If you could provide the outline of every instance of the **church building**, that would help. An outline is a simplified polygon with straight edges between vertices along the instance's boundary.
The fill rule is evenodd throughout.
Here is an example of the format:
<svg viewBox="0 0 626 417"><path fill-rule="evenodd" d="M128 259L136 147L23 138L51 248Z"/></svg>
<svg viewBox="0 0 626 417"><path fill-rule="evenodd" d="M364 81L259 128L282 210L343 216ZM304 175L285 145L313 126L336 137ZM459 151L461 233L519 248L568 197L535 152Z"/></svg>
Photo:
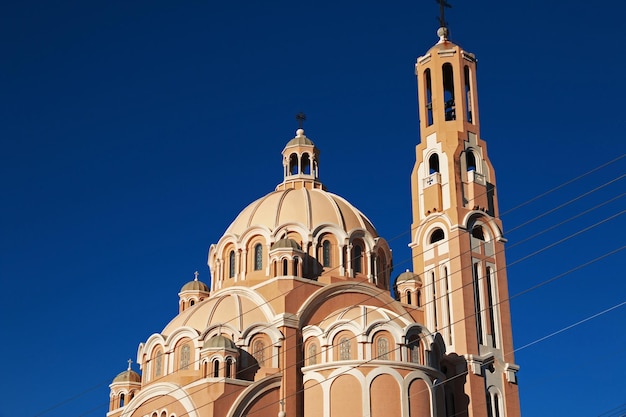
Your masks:
<svg viewBox="0 0 626 417"><path fill-rule="evenodd" d="M195 278L179 290L179 313L158 333L151 335L138 346L137 359L141 374L129 367L110 384L110 417L520 417L517 378L518 367L514 362L503 231L499 215L495 173L480 135L475 56L450 41L443 19L437 43L416 61L421 142L416 147L416 160L411 176L412 210L411 238L412 268L392 278L392 256L389 246L366 216L346 200L328 191L319 176L319 150L301 127L282 150L283 180L275 189L247 206L209 250L210 286Z"/></svg>

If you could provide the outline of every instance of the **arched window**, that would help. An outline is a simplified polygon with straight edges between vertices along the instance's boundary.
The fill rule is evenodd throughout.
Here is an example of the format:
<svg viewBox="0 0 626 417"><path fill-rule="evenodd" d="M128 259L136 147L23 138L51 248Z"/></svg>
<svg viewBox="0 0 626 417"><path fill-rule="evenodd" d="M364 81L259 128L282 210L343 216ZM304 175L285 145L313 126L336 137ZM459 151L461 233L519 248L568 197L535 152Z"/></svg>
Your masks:
<svg viewBox="0 0 626 417"><path fill-rule="evenodd" d="M353 269L355 274L360 273L362 273L362 250L361 246L357 244L358 245L354 245L353 250Z"/></svg>
<svg viewBox="0 0 626 417"><path fill-rule="evenodd" d="M191 354L190 353L190 345L186 344L182 346L180 353L179 369L181 370L185 370L189 368Z"/></svg>
<svg viewBox="0 0 626 417"><path fill-rule="evenodd" d="M420 307L422 306L421 293L422 292L418 290L416 296L416 298L417 306Z"/></svg>
<svg viewBox="0 0 626 417"><path fill-rule="evenodd" d="M443 277L445 288L445 296L446 306L447 320L448 336L448 340L449 344L452 344L452 328L451 305L451 296L449 288L449 282L448 271L447 267L443 267Z"/></svg>
<svg viewBox="0 0 626 417"><path fill-rule="evenodd" d="M215 359L213 361L213 377L217 378L218 376L219 378L219 360Z"/></svg>
<svg viewBox="0 0 626 417"><path fill-rule="evenodd" d="M453 69L451 63L445 63L442 68L443 76L444 97L445 113L445 120L447 121L456 120L455 103L454 84Z"/></svg>
<svg viewBox="0 0 626 417"><path fill-rule="evenodd" d="M342 360L350 360L351 358L351 346L350 339L346 337L342 337L340 340L339 345L339 359Z"/></svg>
<svg viewBox="0 0 626 417"><path fill-rule="evenodd" d="M485 240L484 232L482 226L478 225L477 225L473 227L472 232L472 237L476 238L480 240Z"/></svg>
<svg viewBox="0 0 626 417"><path fill-rule="evenodd" d="M464 69L465 92L466 106L466 115L468 123L473 123L472 116L471 83L470 70L468 66L465 66Z"/></svg>
<svg viewBox="0 0 626 417"><path fill-rule="evenodd" d="M233 361L232 358L228 357L226 360L225 367L225 377L227 378L231 378L231 374Z"/></svg>
<svg viewBox="0 0 626 417"><path fill-rule="evenodd" d="M410 354L409 358L410 362L419 364L421 361L420 342L420 338L418 335L414 335L409 338L408 348Z"/></svg>
<svg viewBox="0 0 626 417"><path fill-rule="evenodd" d="M474 300L475 304L474 306L475 312L474 316L475 316L478 340L480 344L485 344L484 340L484 327L482 309L483 311L483 301L481 287L479 281L480 281L481 269L479 262L475 262L473 266L473 282Z"/></svg>
<svg viewBox="0 0 626 417"><path fill-rule="evenodd" d="M259 340L258 340L254 342L253 349L253 356L259 365L260 366L264 366L265 362L264 352L265 348L263 341Z"/></svg>
<svg viewBox="0 0 626 417"><path fill-rule="evenodd" d="M503 415L502 410L502 406L499 394L495 390L492 386L488 391L487 396L487 407L488 417L499 417Z"/></svg>
<svg viewBox="0 0 626 417"><path fill-rule="evenodd" d="M203 365L203 377L206 378L208 377L208 362L204 362Z"/></svg>
<svg viewBox="0 0 626 417"><path fill-rule="evenodd" d="M430 69L426 69L424 73L425 86L426 96L427 126L433 125L432 97L432 85L431 78Z"/></svg>
<svg viewBox="0 0 626 417"><path fill-rule="evenodd" d="M283 261L283 274L281 274L285 276L288 275L288 261L289 260L285 259Z"/></svg>
<svg viewBox="0 0 626 417"><path fill-rule="evenodd" d="M491 343L492 347L497 348L498 342L497 344L496 322L494 314L495 310L494 308L495 304L494 300L498 299L495 292L495 284L494 275L492 271L491 267L487 266L486 271L485 278L487 286L487 303L488 309L487 309L489 324L489 328L491 336Z"/></svg>
<svg viewBox="0 0 626 417"><path fill-rule="evenodd" d="M381 360L388 360L389 358L389 351L388 340L384 337L380 337L377 341L377 358Z"/></svg>
<svg viewBox="0 0 626 417"><path fill-rule="evenodd" d="M299 258L296 256L295 255L293 262L293 275L295 276L299 276L298 273L298 268Z"/></svg>
<svg viewBox="0 0 626 417"><path fill-rule="evenodd" d="M309 156L306 152L302 155L301 166L301 170L303 174L310 175L311 173L311 165Z"/></svg>
<svg viewBox="0 0 626 417"><path fill-rule="evenodd" d="M437 285L434 272L431 272L432 294L433 311L434 325L435 330L438 330L438 320L437 297L437 293L436 289Z"/></svg>
<svg viewBox="0 0 626 417"><path fill-rule="evenodd" d="M431 244L442 240L445 238L445 234L443 230L440 228L436 228L432 233L430 238L430 242Z"/></svg>
<svg viewBox="0 0 626 417"><path fill-rule="evenodd" d="M439 173L440 172L439 163L439 158L437 153L435 153L430 156L429 161L429 174Z"/></svg>
<svg viewBox="0 0 626 417"><path fill-rule="evenodd" d="M254 271L258 271L262 269L263 259L263 254L262 247L261 243L257 243L254 248Z"/></svg>
<svg viewBox="0 0 626 417"><path fill-rule="evenodd" d="M501 407L499 395L496 393L494 393L493 398L494 413L494 417L500 417L501 414L500 409Z"/></svg>
<svg viewBox="0 0 626 417"><path fill-rule="evenodd" d="M125 400L125 396L122 392L122 394L120 394L120 407L124 407Z"/></svg>
<svg viewBox="0 0 626 417"><path fill-rule="evenodd" d="M406 303L410 305L412 302L412 295L411 291L407 291L406 294L406 301L407 299Z"/></svg>
<svg viewBox="0 0 626 417"><path fill-rule="evenodd" d="M330 247L331 247L330 241L326 240L324 240L322 246L322 250L323 266L326 267L330 267L331 265Z"/></svg>
<svg viewBox="0 0 626 417"><path fill-rule="evenodd" d="M153 376L158 377L162 375L162 371L163 355L161 351L160 350L156 353L155 362L155 372Z"/></svg>
<svg viewBox="0 0 626 417"><path fill-rule="evenodd" d="M467 171L476 171L476 159L474 154L471 150L467 150L466 153L466 159Z"/></svg>
<svg viewBox="0 0 626 417"><path fill-rule="evenodd" d="M195 305L195 301L194 300L190 300L190 301L189 303L190 307Z"/></svg>
<svg viewBox="0 0 626 417"><path fill-rule="evenodd" d="M235 252L231 250L229 254L229 278L233 278L235 275Z"/></svg>
<svg viewBox="0 0 626 417"><path fill-rule="evenodd" d="M311 343L308 348L308 365L315 365L317 362L317 357L316 359L317 351L317 346L315 343Z"/></svg>
<svg viewBox="0 0 626 417"><path fill-rule="evenodd" d="M298 174L298 159L296 154L295 153L290 155L289 162L289 175L294 175Z"/></svg>

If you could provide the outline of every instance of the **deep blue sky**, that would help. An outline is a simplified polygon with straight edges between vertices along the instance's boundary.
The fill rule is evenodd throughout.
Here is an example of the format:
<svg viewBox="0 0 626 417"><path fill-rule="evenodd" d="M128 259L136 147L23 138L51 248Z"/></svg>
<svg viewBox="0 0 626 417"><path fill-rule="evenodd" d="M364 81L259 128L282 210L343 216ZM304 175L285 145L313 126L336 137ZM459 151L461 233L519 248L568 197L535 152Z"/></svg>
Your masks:
<svg viewBox="0 0 626 417"><path fill-rule="evenodd" d="M138 344L162 329L178 310L178 290L198 269L202 280L208 281L207 251L246 204L269 192L282 180L281 149L294 133L296 112L307 112L306 132L321 150L320 177L329 190L348 199L370 218L394 249L395 277L409 266L410 176L418 134L414 61L435 43L437 5L433 0L384 2L346 0L309 2L75 1L24 1L5 4L0 19L0 144L1 206L0 253L3 386L0 392L0 416L104 416L108 406L108 383L135 357ZM481 126L496 173L508 251L510 293L516 294L624 246L624 202L626 157L516 210L516 206L626 153L624 2L554 1L546 2L456 1L447 15L453 40L477 55ZM522 410L525 416L596 416L626 403L626 309L625 305L517 352ZM512 300L514 344L519 348L626 301L625 251L621 251ZM548 211L613 180L609 185L553 212ZM603 223L546 250L541 249L599 222ZM577 218L552 229L547 229L591 209Z"/></svg>

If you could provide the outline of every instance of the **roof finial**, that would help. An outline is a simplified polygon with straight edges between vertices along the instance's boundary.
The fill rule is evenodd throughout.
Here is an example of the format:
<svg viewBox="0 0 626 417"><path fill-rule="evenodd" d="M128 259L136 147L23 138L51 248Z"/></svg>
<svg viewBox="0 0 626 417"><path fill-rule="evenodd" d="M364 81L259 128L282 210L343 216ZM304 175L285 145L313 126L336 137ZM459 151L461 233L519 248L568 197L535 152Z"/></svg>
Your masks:
<svg viewBox="0 0 626 417"><path fill-rule="evenodd" d="M299 112L295 117L298 122L298 128L301 129L303 128L303 123L306 119L306 115L302 112Z"/></svg>
<svg viewBox="0 0 626 417"><path fill-rule="evenodd" d="M304 135L303 123L306 119L306 115L302 112L299 112L295 117L298 123L298 128L296 132L296 137L300 137Z"/></svg>
<svg viewBox="0 0 626 417"><path fill-rule="evenodd" d="M130 359L128 359L128 366L127 370L131 370L131 364L134 362Z"/></svg>
<svg viewBox="0 0 626 417"><path fill-rule="evenodd" d="M199 272L197 271L195 271L194 274L194 281L198 281Z"/></svg>
<svg viewBox="0 0 626 417"><path fill-rule="evenodd" d="M447 28L447 23L445 20L445 8L451 8L452 6L445 0L434 0L439 4L440 8L440 15L438 16L439 26L437 33L440 39L440 42L447 40L449 33L448 26Z"/></svg>

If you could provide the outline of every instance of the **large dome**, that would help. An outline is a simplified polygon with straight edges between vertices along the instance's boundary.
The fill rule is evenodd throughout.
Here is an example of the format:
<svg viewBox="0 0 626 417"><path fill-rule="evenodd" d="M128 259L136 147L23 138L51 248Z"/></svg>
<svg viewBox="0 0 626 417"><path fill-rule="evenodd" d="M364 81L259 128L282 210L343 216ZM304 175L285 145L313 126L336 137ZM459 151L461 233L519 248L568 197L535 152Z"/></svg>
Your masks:
<svg viewBox="0 0 626 417"><path fill-rule="evenodd" d="M270 193L252 203L241 212L227 229L226 234L241 236L253 226L263 226L273 231L287 224L300 225L311 231L322 225L332 225L348 233L353 230L358 229L366 230L374 237L378 236L374 227L367 217L351 204L341 197L321 189L309 189L305 188L297 189L288 188Z"/></svg>
<svg viewBox="0 0 626 417"><path fill-rule="evenodd" d="M338 278L343 279L358 278L369 281L384 288L388 287L388 272L391 268L391 253L387 244L378 234L373 225L365 215L342 197L327 191L319 179L319 151L311 140L305 136L303 129L297 129L295 138L289 141L282 152L283 180L274 191L251 203L236 217L216 244L209 248L208 264L212 274L211 291L231 286L253 286L273 278L281 277L304 278L329 282Z"/></svg>

